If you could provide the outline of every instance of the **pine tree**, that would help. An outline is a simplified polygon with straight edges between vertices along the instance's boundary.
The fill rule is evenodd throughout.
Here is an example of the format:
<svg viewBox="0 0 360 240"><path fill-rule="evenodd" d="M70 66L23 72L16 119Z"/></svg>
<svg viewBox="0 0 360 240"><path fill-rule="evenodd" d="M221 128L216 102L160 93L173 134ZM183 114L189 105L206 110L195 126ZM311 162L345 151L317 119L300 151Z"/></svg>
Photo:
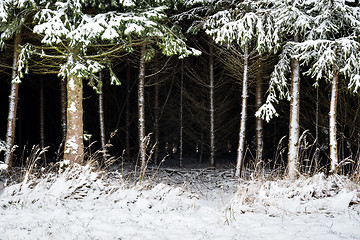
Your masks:
<svg viewBox="0 0 360 240"><path fill-rule="evenodd" d="M192 55L198 55L201 53L193 48L188 48L184 40L185 40L179 28L176 24L171 26L171 27L161 21L167 18L167 17L163 11L162 14L156 17L152 15L153 25L148 25L139 31L135 31L130 35L137 37L142 41L141 46L139 70L138 101L138 111L139 117L138 121L139 145L139 153L142 172L146 167L146 162L147 158L146 153L147 142L145 138L146 137L145 122L145 100L144 96L145 74L145 69L146 65L145 62L150 60L154 57L155 51L154 47L157 45L165 56L177 55L182 58ZM173 5L171 1L136 1L136 11L146 10L155 8L165 9Z"/></svg>
<svg viewBox="0 0 360 240"><path fill-rule="evenodd" d="M138 82L139 80L138 87L138 124L139 150L139 154L141 166L142 171L144 171L146 166L146 148L147 146L145 130L145 98L144 94L145 82L145 58L146 50L146 46L145 42L141 48L140 57Z"/></svg>
<svg viewBox="0 0 360 240"><path fill-rule="evenodd" d="M22 41L22 29L26 21L29 21L29 16L33 11L35 7L35 2L29 1L5 0L7 1L1 1L0 8L0 47L2 50L5 46L5 40L14 39L13 42L14 47L13 50L13 58L11 82L11 88L9 98L9 105L6 138L6 143L7 149L5 153L5 163L8 167L8 169L12 169L14 147L17 112L18 95L21 73L18 72L19 65L25 64L19 59L20 49L20 45Z"/></svg>
<svg viewBox="0 0 360 240"><path fill-rule="evenodd" d="M10 93L9 100L9 106L7 124L6 140L7 150L5 154L5 163L8 167L8 169L12 169L13 156L14 146L15 134L17 106L18 101L19 83L15 80L19 77L17 72L19 53L21 41L21 33L16 33L14 41L14 48L12 72L12 80Z"/></svg>
<svg viewBox="0 0 360 240"><path fill-rule="evenodd" d="M294 108L294 101L298 102L300 92L298 84L293 77L291 93L288 88L287 76L290 72L294 78L294 69L299 69L299 63L311 67L305 74L309 75L315 79L315 87L320 79L328 80L332 86L329 116L329 128L331 172L337 172L338 159L337 152L336 127L336 111L339 75L349 79L349 88L357 93L359 78L358 55L359 7L352 7L341 1L324 0L316 2L309 0L291 2L287 1L268 1L271 12L279 26L279 36L285 44L280 55L280 59L273 72L266 102L257 113L268 121L277 114L273 104L280 98L286 98L291 101L291 120L289 127L288 176L293 179L298 173L298 153L299 149L298 142L298 131L299 125L298 120L298 106ZM298 36L297 38L285 40L291 36Z"/></svg>
<svg viewBox="0 0 360 240"><path fill-rule="evenodd" d="M209 96L210 104L209 108L210 112L210 165L211 167L215 167L215 143L214 124L215 126L214 119L214 45L213 41L210 36L209 45L209 82L210 80L209 87L210 92Z"/></svg>
<svg viewBox="0 0 360 240"><path fill-rule="evenodd" d="M312 18L313 28L308 33L309 39L301 43L294 43L295 51L295 57L299 59L304 65L307 65L311 68L305 73L315 79L315 86L317 86L319 80L324 79L331 83L331 95L329 117L330 173L337 173L339 164L337 148L337 123L336 119L337 109L338 87L340 80L345 79L349 81L348 88L354 92L357 93L360 85L360 41L359 37L360 31L360 8L349 6L344 1L334 0L336 1L325 0L317 2L306 1L306 6Z"/></svg>
<svg viewBox="0 0 360 240"><path fill-rule="evenodd" d="M60 119L61 125L61 140L62 144L64 144L66 137L67 128L66 125L67 120L66 119L66 106L67 102L66 89L66 83L64 80L60 79L60 84L59 82L60 88L60 103L61 121Z"/></svg>
<svg viewBox="0 0 360 240"><path fill-rule="evenodd" d="M99 73L99 80L98 93L99 113L99 119L100 135L100 139L102 154L102 159L105 164L107 160L106 138L105 127L104 105L104 96L103 92L104 76L104 72L102 69Z"/></svg>
<svg viewBox="0 0 360 240"><path fill-rule="evenodd" d="M263 157L264 147L264 136L263 119L259 118L256 118L256 128L255 126L256 132L256 169L254 170L258 170L258 169L262 170L264 165L263 163L264 161ZM264 71L262 70L263 64L260 63L258 66L258 70L256 75L256 79L255 100L256 108L257 110L262 106L263 102L263 77Z"/></svg>
<svg viewBox="0 0 360 240"><path fill-rule="evenodd" d="M306 38L307 32L311 27L311 18L307 15L304 1L273 1L271 0L263 2L268 6L270 6L269 11L273 21L277 23L276 27L273 31L274 37L277 37L279 42L283 45L279 61L275 67L271 77L266 103L258 111L257 116L261 116L268 121L277 114L273 104L279 99L285 98L290 101L289 141L288 142L288 157L287 174L290 179L295 179L299 174L299 136L300 122L299 118L300 110L300 81L301 77L300 64L298 59L293 57L294 50L291 42L299 42ZM290 75L290 84L288 83L288 75ZM287 88L290 86L290 90Z"/></svg>
<svg viewBox="0 0 360 240"><path fill-rule="evenodd" d="M233 45L237 46L242 54L238 57L243 59L242 86L242 94L241 113L238 148L237 153L237 162L235 175L239 177L241 175L244 159L247 110L248 86L249 59L252 51L262 54L272 48L275 42L272 38L273 34L269 35L265 34L273 29L272 23L264 12L258 11L256 6L253 6L251 2L234 3L230 2L222 1L223 8L221 8L204 22L203 26L208 34L212 36L215 42L229 47Z"/></svg>
<svg viewBox="0 0 360 240"><path fill-rule="evenodd" d="M194 53L194 50L187 48L183 39L175 34L175 30L160 24L166 17L164 12L166 8L165 1L149 1L145 2L133 1L112 2L111 5L94 0L90 1L76 0L74 1L58 1L47 4L35 15L35 25L33 31L42 38L42 45L25 45L22 50L22 56L24 60L31 54L42 59L46 58L52 64L58 64L60 68L59 75L67 80L67 129L64 153L64 158L72 164L76 162L81 163L84 155L83 136L83 117L82 96L83 80L87 79L90 86L97 89L98 80L97 73L106 66L110 68L111 81L114 85L120 83L112 71L109 62L110 57L120 51L132 51L135 46L147 40L139 38L146 35L147 39L156 39L155 44L159 46L166 55L178 54L183 57ZM152 51L146 51L146 58L150 59Z"/></svg>

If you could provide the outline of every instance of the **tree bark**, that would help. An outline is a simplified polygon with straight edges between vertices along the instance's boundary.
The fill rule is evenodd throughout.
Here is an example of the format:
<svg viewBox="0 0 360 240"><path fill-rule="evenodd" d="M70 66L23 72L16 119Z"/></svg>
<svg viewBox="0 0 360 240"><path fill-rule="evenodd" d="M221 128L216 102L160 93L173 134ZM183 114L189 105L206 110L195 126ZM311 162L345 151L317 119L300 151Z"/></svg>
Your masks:
<svg viewBox="0 0 360 240"><path fill-rule="evenodd" d="M43 79L40 79L40 148L43 149L44 149L45 145L45 129L44 112L44 90ZM44 161L45 163L46 159L45 152L42 156L43 163Z"/></svg>
<svg viewBox="0 0 360 240"><path fill-rule="evenodd" d="M263 125L263 120L260 118L256 118L256 167L262 169L263 164L263 152L264 146ZM256 82L256 87L255 92L256 92L255 96L256 100L256 108L257 110L262 106L263 102L263 73L261 68L261 64L260 63L258 70L258 72Z"/></svg>
<svg viewBox="0 0 360 240"><path fill-rule="evenodd" d="M64 80L60 80L60 94L61 120L62 143L64 143L66 138L67 127L67 123L66 116L67 115L66 110L67 100L66 91L66 81Z"/></svg>
<svg viewBox="0 0 360 240"><path fill-rule="evenodd" d="M330 157L330 165L331 163L330 171L331 173L336 174L338 170L338 162L337 141L336 137L337 133L337 126L336 121L337 109L338 87L338 72L335 68L334 71L334 75L331 84L331 99L330 103L329 120L329 135Z"/></svg>
<svg viewBox="0 0 360 240"><path fill-rule="evenodd" d="M157 73L154 74L156 74L155 77L154 102L154 139L156 146L155 144L154 155L154 161L156 165L159 163L159 117L160 113L159 102L159 78ZM155 60L155 71L157 72L159 68L158 66L158 62L159 61Z"/></svg>
<svg viewBox="0 0 360 240"><path fill-rule="evenodd" d="M5 164L7 164L9 170L11 170L13 163L13 155L15 135L16 122L18 98L19 87L19 83L13 82L17 76L18 64L19 53L21 40L21 33L16 33L14 41L13 59L12 74L12 80L10 93L9 98L9 106L7 122L7 129L6 138L7 150L5 154Z"/></svg>
<svg viewBox="0 0 360 240"><path fill-rule="evenodd" d="M241 116L240 123L239 138L239 142L237 152L237 162L235 175L236 177L240 177L242 172L242 170L244 163L244 153L245 137L246 129L247 109L248 87L248 61L249 55L248 51L248 47L246 44L244 51L244 68L243 72L242 93L242 101Z"/></svg>
<svg viewBox="0 0 360 240"><path fill-rule="evenodd" d="M183 167L183 128L184 130L183 121L183 79L184 75L183 70L183 62L181 62L181 72L180 95L180 138L179 155L179 167Z"/></svg>
<svg viewBox="0 0 360 240"><path fill-rule="evenodd" d="M130 141L130 93L131 73L131 68L129 60L127 58L126 63L126 92L127 90L126 97L126 121L125 126L126 130L126 134L125 138L126 144L126 157L129 162L131 158Z"/></svg>
<svg viewBox="0 0 360 240"><path fill-rule="evenodd" d="M214 44L212 39L210 36L209 41L209 81L210 79L209 90L210 110L210 161L210 165L211 167L215 167L215 145L214 124L214 52L213 54Z"/></svg>
<svg viewBox="0 0 360 240"><path fill-rule="evenodd" d="M288 172L288 176L292 181L298 176L299 172L298 168L299 166L299 123L300 101L300 66L299 61L295 59L291 59L291 90L290 113L289 132L288 155L288 166L287 168ZM297 43L300 40L298 34L293 38Z"/></svg>
<svg viewBox="0 0 360 240"><path fill-rule="evenodd" d="M316 111L315 126L315 130L316 144L318 147L319 137L319 86L317 86L316 91Z"/></svg>
<svg viewBox="0 0 360 240"><path fill-rule="evenodd" d="M71 166L75 163L83 163L84 154L83 133L83 84L82 80L77 77L73 75L69 75L67 85L67 129L65 145L64 154L64 160L69 160Z"/></svg>
<svg viewBox="0 0 360 240"><path fill-rule="evenodd" d="M199 145L200 150L198 151L200 151L199 156L199 163L203 163L204 149L204 131L202 128L201 132L201 136L200 147Z"/></svg>
<svg viewBox="0 0 360 240"><path fill-rule="evenodd" d="M103 101L104 103L103 96L103 79L104 79L103 75L103 71L102 69L99 73L99 91L98 95L99 107L99 121L100 133L100 137L102 153L102 158L104 163L105 163L107 159L106 140L105 129L104 116L104 112Z"/></svg>
<svg viewBox="0 0 360 240"><path fill-rule="evenodd" d="M141 48L140 60L139 71L138 95L138 126L139 154L141 166L141 168L143 171L146 165L146 152L145 131L145 99L144 95L145 75L145 57L144 59L146 49L146 45L144 43Z"/></svg>

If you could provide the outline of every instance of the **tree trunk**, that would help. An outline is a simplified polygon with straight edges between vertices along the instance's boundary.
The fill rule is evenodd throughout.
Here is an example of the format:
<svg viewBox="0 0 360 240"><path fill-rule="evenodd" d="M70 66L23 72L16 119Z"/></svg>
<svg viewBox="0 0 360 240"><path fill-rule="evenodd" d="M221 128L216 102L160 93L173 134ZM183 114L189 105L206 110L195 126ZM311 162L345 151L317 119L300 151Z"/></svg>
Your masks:
<svg viewBox="0 0 360 240"><path fill-rule="evenodd" d="M184 129L183 122L183 79L184 75L183 70L183 60L181 63L181 72L180 95L180 138L179 155L179 167L183 167L183 127Z"/></svg>
<svg viewBox="0 0 360 240"><path fill-rule="evenodd" d="M287 168L288 172L288 176L292 181L298 176L299 172L298 168L299 166L299 123L300 101L300 66L299 61L295 59L291 59L291 90L290 113L289 132L288 155L288 166ZM293 38L297 43L300 40L298 34Z"/></svg>
<svg viewBox="0 0 360 240"><path fill-rule="evenodd" d="M158 73L154 73L156 74L155 77L154 102L154 139L156 146L155 144L154 155L154 161L156 165L159 163L159 117L160 113L159 104L159 78ZM158 62L155 58L155 71L157 72L159 68L158 66Z"/></svg>
<svg viewBox="0 0 360 240"><path fill-rule="evenodd" d="M319 86L317 86L316 91L316 114L315 125L315 129L316 147L315 160L317 164L319 157Z"/></svg>
<svg viewBox="0 0 360 240"><path fill-rule="evenodd" d="M201 137L200 144L197 143L197 149L200 149L198 150L199 152L199 163L202 163L203 161L204 145L204 131L202 128L201 133Z"/></svg>
<svg viewBox="0 0 360 240"><path fill-rule="evenodd" d="M145 99L144 95L145 75L145 56L146 46L144 43L141 48L140 60L139 71L138 95L138 126L139 154L141 166L141 168L143 171L146 165L146 151L145 130Z"/></svg>
<svg viewBox="0 0 360 240"><path fill-rule="evenodd" d="M209 86L210 94L209 92L210 108L210 165L211 167L215 167L215 146L214 125L214 58L213 48L214 50L214 44L210 36L209 51L209 78L210 82Z"/></svg>
<svg viewBox="0 0 360 240"><path fill-rule="evenodd" d="M243 72L242 93L242 101L241 116L240 123L239 138L239 142L237 152L237 161L235 177L240 177L242 172L242 170L244 163L244 152L245 138L246 128L247 108L248 88L247 83L248 85L248 60L249 56L248 51L248 47L246 44L244 51L244 68Z"/></svg>
<svg viewBox="0 0 360 240"><path fill-rule="evenodd" d="M45 129L44 112L44 92L43 79L40 79L40 148L43 149L44 149L45 145ZM44 161L45 163L46 159L45 152L42 156L43 163Z"/></svg>
<svg viewBox="0 0 360 240"><path fill-rule="evenodd" d="M125 125L126 129L126 134L125 138L126 144L126 157L129 162L131 158L130 145L130 92L131 74L131 68L129 60L127 58L126 63L126 92L127 90L126 97L126 121Z"/></svg>
<svg viewBox="0 0 360 240"><path fill-rule="evenodd" d="M337 111L337 107L338 87L338 71L334 69L334 75L331 84L331 99L330 103L329 120L329 132L330 160L330 165L331 163L330 171L331 173L336 174L338 170L338 162L337 141L336 137L337 133L336 118Z"/></svg>
<svg viewBox="0 0 360 240"><path fill-rule="evenodd" d="M104 112L103 101L104 103L103 96L103 74L104 76L103 71L102 69L99 73L99 91L98 95L99 107L99 121L100 133L100 137L102 153L102 158L104 163L105 163L107 159L106 144L105 128L104 117Z"/></svg>
<svg viewBox="0 0 360 240"><path fill-rule="evenodd" d="M64 152L64 160L69 160L71 166L75 163L82 164L84 156L83 131L83 84L82 80L73 75L68 76L67 89L67 129L65 145Z"/></svg>
<svg viewBox="0 0 360 240"><path fill-rule="evenodd" d="M66 89L66 81L64 80L60 80L60 97L61 115L61 121L62 139L63 144L66 138L67 126L66 114L67 116L66 109L67 102Z"/></svg>
<svg viewBox="0 0 360 240"><path fill-rule="evenodd" d="M16 121L16 117L18 98L19 87L19 83L13 82L17 76L18 62L19 54L21 39L21 33L16 33L14 41L13 59L12 74L12 80L10 93L9 98L9 107L7 123L7 129L6 138L7 150L5 154L5 164L7 164L9 170L11 170L13 161L13 152L15 135Z"/></svg>
<svg viewBox="0 0 360 240"><path fill-rule="evenodd" d="M263 153L264 146L263 125L263 120L260 118L256 118L256 168L262 169L263 163ZM255 93L256 102L256 108L257 110L262 106L263 102L263 73L261 68L261 64L259 64L259 67L256 82L256 90L255 88L256 94Z"/></svg>

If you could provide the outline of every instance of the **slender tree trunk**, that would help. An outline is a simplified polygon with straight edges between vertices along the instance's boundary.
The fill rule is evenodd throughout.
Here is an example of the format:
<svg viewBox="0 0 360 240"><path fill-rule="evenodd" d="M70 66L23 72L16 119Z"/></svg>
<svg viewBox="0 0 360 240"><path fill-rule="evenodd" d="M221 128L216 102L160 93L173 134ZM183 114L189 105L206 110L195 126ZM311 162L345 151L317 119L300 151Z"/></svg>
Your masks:
<svg viewBox="0 0 360 240"><path fill-rule="evenodd" d="M182 167L183 167L183 127L184 129L183 122L183 79L184 75L183 70L183 62L181 62L181 72L180 95L180 141L179 152L179 166Z"/></svg>
<svg viewBox="0 0 360 240"><path fill-rule="evenodd" d="M145 57L144 59L146 49L146 45L144 43L141 48L140 61L139 71L138 100L138 128L139 152L141 167L143 171L146 165L146 152L145 131L145 99L144 95L145 75Z"/></svg>
<svg viewBox="0 0 360 240"><path fill-rule="evenodd" d="M210 82L209 86L210 94L209 92L210 108L210 165L211 167L215 167L215 146L214 125L214 58L213 48L214 50L214 44L211 37L210 36L209 51L209 78Z"/></svg>
<svg viewBox="0 0 360 240"><path fill-rule="evenodd" d="M106 144L105 128L104 117L104 112L103 101L104 103L103 96L103 86L104 78L103 76L104 74L102 69L99 73L99 83L100 81L99 88L98 98L99 104L99 119L100 133L100 137L102 153L103 162L105 163L107 159Z"/></svg>
<svg viewBox="0 0 360 240"><path fill-rule="evenodd" d="M43 79L40 79L40 148L43 149L44 149L45 145L45 129L44 112L44 90ZM45 163L46 159L45 152L42 156L43 163L44 161Z"/></svg>
<svg viewBox="0 0 360 240"><path fill-rule="evenodd" d="M199 163L203 163L204 153L204 132L202 129L201 139L200 146L200 150Z"/></svg>
<svg viewBox="0 0 360 240"><path fill-rule="evenodd" d="M236 177L240 177L242 172L242 170L244 163L244 151L245 139L246 127L247 109L248 87L248 61L249 55L248 50L248 46L245 46L244 55L244 68L243 72L242 93L242 101L241 116L240 123L239 138L239 142L237 152L237 162L235 175Z"/></svg>
<svg viewBox="0 0 360 240"><path fill-rule="evenodd" d="M315 161L318 162L319 156L319 152L318 148L319 144L319 86L317 86L316 91L316 111L315 128L316 146Z"/></svg>
<svg viewBox="0 0 360 240"><path fill-rule="evenodd" d="M336 119L337 109L338 87L338 71L334 69L334 75L331 84L331 99L330 103L329 120L329 131L330 159L330 165L331 163L330 171L331 173L336 174L338 170L338 162L337 141L336 137L337 133Z"/></svg>
<svg viewBox="0 0 360 240"><path fill-rule="evenodd" d="M155 144L154 155L154 160L155 164L158 164L159 162L159 117L160 113L159 102L159 78L157 73L156 73L155 77L154 102L154 139L156 146ZM159 67L158 66L158 62L159 61L155 60L155 66L156 72L158 71Z"/></svg>
<svg viewBox="0 0 360 240"><path fill-rule="evenodd" d="M288 155L288 176L292 181L298 176L299 172L298 170L299 166L299 123L300 101L300 65L298 60L292 58L291 63L291 72L292 70L291 79L291 90L290 113L289 132ZM300 40L298 34L293 38L297 43Z"/></svg>
<svg viewBox="0 0 360 240"><path fill-rule="evenodd" d="M125 123L126 130L126 134L125 138L126 144L126 157L129 162L131 158L130 145L130 92L131 74L131 68L129 60L127 58L126 63L126 92L127 90L126 97L126 125Z"/></svg>
<svg viewBox="0 0 360 240"><path fill-rule="evenodd" d="M60 80L60 97L61 115L61 122L62 138L62 142L64 142L66 138L67 127L66 123L67 125L66 114L67 116L66 109L67 100L66 91L66 81L64 80Z"/></svg>
<svg viewBox="0 0 360 240"><path fill-rule="evenodd" d="M21 33L16 33L14 41L13 59L12 74L12 80L10 93L9 98L9 107L7 123L7 129L6 138L7 150L5 154L5 164L7 164L9 170L11 170L13 161L13 152L15 135L17 106L18 102L19 83L15 83L14 81L17 76L18 62L19 54L21 39Z"/></svg>
<svg viewBox="0 0 360 240"><path fill-rule="evenodd" d="M256 167L262 169L263 163L263 152L264 146L263 125L263 120L260 118L256 118ZM255 91L256 91L255 97L256 99L256 108L257 110L262 106L263 102L263 73L261 67L261 63L259 66L256 83L256 87Z"/></svg>
<svg viewBox="0 0 360 240"><path fill-rule="evenodd" d="M83 84L82 80L73 75L68 76L67 89L67 129L65 145L64 154L64 160L69 160L71 165L75 163L82 164L84 156L83 131Z"/></svg>

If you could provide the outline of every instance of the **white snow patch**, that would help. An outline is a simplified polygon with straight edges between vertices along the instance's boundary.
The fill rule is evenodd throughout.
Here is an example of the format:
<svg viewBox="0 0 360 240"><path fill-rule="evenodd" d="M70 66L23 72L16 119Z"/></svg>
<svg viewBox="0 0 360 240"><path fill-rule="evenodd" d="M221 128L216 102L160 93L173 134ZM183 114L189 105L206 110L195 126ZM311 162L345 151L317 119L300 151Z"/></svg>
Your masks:
<svg viewBox="0 0 360 240"><path fill-rule="evenodd" d="M6 142L2 140L0 140L0 152L6 151L8 148Z"/></svg>
<svg viewBox="0 0 360 240"><path fill-rule="evenodd" d="M1 161L0 162L0 175L4 170L5 172L8 168L8 165Z"/></svg>
<svg viewBox="0 0 360 240"><path fill-rule="evenodd" d="M129 6L127 7L134 6L135 6L135 3L131 0L123 0L120 2L124 5L122 6Z"/></svg>
<svg viewBox="0 0 360 240"><path fill-rule="evenodd" d="M351 200L350 190L338 191L345 183L343 179L327 179L321 176L310 179L301 179L294 183L288 181L258 182L240 182L239 195L234 197L232 189L239 184L223 172L212 172L199 171L187 172L175 170L160 170L159 179L169 178L170 182L182 178L183 186L169 185L164 183L138 184L124 181L123 174L116 172L104 174L95 171L90 167L76 165L72 168L67 168L62 174L50 174L41 179L35 179L6 187L0 198L0 239L161 239L311 239L360 239L360 207L347 207L348 201L358 200L359 196ZM318 209L324 199L328 202L324 206L327 210ZM298 210L298 206L307 204L309 210ZM191 189L196 189L197 193L190 193ZM222 181L223 185L218 186Z"/></svg>
<svg viewBox="0 0 360 240"><path fill-rule="evenodd" d="M268 181L264 182L256 181L249 181L248 183L240 185L238 191L238 196L235 196L230 205L234 208L240 211L263 212L278 216L285 214L334 213L345 213L349 208L352 202L360 202L360 186L353 186L349 189L352 183L346 179L335 175L327 178L322 174L318 174L311 178L306 178L302 177L294 182L288 180Z"/></svg>
<svg viewBox="0 0 360 240"><path fill-rule="evenodd" d="M75 83L73 78L70 78L68 82L68 85L71 90L75 90L75 86L76 88Z"/></svg>
<svg viewBox="0 0 360 240"><path fill-rule="evenodd" d="M76 154L79 146L78 145L76 142L76 141L75 137L71 137L73 138L68 139L66 143L66 148L65 153L71 153Z"/></svg>
<svg viewBox="0 0 360 240"><path fill-rule="evenodd" d="M140 34L144 29L144 27L134 23L129 23L127 26L127 27L124 32L125 35L129 35L133 33L135 33Z"/></svg>
<svg viewBox="0 0 360 240"><path fill-rule="evenodd" d="M71 102L70 107L69 106L68 111L70 111L74 113L77 111L75 102Z"/></svg>
<svg viewBox="0 0 360 240"><path fill-rule="evenodd" d="M0 1L0 19L2 22L6 22L7 20L7 14L6 9L4 5L5 5L5 1Z"/></svg>

